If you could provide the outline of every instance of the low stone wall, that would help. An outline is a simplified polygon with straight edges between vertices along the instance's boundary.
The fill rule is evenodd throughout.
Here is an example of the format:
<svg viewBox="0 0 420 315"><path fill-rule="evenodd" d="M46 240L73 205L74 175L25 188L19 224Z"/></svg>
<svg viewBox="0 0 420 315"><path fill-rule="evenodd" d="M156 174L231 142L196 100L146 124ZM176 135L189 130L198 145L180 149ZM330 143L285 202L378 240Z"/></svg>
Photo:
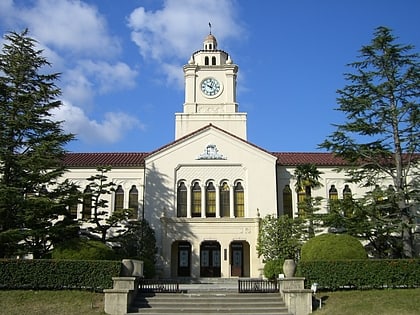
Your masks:
<svg viewBox="0 0 420 315"><path fill-rule="evenodd" d="M137 294L139 286L139 281L143 276L143 261L124 259L122 263L121 277L113 277L113 288L104 290L104 312L111 315L119 315L128 313L129 308Z"/></svg>
<svg viewBox="0 0 420 315"><path fill-rule="evenodd" d="M279 290L282 297L285 303L288 308L289 312L295 315L307 315L312 313L312 291L309 289L304 289L304 284L305 278L295 277L291 277L289 278L283 278L279 279Z"/></svg>

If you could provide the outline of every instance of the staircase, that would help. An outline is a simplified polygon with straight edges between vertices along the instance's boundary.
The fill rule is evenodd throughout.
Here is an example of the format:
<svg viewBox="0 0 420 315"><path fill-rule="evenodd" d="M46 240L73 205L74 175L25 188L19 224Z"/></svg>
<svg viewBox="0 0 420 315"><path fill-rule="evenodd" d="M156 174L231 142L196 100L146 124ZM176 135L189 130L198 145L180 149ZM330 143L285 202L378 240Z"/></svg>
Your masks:
<svg viewBox="0 0 420 315"><path fill-rule="evenodd" d="M217 279L200 279L199 281L188 283L180 284L181 293L147 293L139 294L133 304L130 310L130 314L158 314L162 315L177 314L189 315L196 314L203 314L207 315L216 314L242 314L265 315L291 315L288 310L279 293L238 293L237 284L237 280Z"/></svg>

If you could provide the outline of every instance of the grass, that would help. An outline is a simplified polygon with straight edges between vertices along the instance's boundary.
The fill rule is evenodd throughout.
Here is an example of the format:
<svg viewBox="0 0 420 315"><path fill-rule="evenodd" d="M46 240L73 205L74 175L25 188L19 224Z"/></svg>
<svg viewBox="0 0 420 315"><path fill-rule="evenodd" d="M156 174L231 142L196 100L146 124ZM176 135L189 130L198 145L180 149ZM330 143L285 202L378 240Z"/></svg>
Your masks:
<svg viewBox="0 0 420 315"><path fill-rule="evenodd" d="M318 309L313 312L314 315L365 315L416 315L420 314L419 299L420 301L420 289L385 289L383 290L349 291L321 292L317 292L317 298L322 298L323 302L321 309Z"/></svg>
<svg viewBox="0 0 420 315"><path fill-rule="evenodd" d="M399 290L377 290L353 291L318 292L316 296L324 301L321 309L314 310L314 315L401 315L416 315L420 313L418 301L420 300L420 289L403 289ZM84 291L34 291L30 290L26 291L19 290L13 291L4 291L0 290L0 314L15 315L24 315L28 314L35 315L50 315L54 314L67 315L93 315L104 314L103 294Z"/></svg>
<svg viewBox="0 0 420 315"><path fill-rule="evenodd" d="M0 290L0 314L15 315L42 315L58 314L63 315L77 315L75 314L91 315L106 314L104 311L103 294L84 291L38 291L28 290L4 291Z"/></svg>

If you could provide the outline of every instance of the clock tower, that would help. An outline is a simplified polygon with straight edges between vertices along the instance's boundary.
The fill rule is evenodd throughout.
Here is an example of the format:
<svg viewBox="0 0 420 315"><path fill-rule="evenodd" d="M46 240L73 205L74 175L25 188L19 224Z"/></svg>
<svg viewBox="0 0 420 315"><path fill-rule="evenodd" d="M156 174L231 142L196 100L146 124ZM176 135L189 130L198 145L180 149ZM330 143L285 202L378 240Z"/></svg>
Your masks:
<svg viewBox="0 0 420 315"><path fill-rule="evenodd" d="M212 124L245 140L246 140L246 113L242 113L238 112L238 105L236 102L236 78L238 70L238 66L233 63L227 52L217 49L217 41L214 35L210 33L204 41L202 50L196 51L191 57L187 64L183 67L185 84L185 100L182 113L176 113L175 140L181 137L207 125Z"/></svg>

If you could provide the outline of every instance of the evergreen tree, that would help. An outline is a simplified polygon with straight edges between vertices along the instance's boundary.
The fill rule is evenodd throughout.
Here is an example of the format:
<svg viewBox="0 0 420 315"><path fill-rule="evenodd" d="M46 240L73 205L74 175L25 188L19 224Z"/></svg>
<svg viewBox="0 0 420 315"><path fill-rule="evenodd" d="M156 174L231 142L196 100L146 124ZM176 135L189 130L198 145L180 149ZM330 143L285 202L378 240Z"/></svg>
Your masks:
<svg viewBox="0 0 420 315"><path fill-rule="evenodd" d="M60 123L51 119L51 111L61 106L59 99L60 89L54 84L60 75L56 73L48 74L46 68L51 65L42 55L42 50L36 50L36 41L28 36L28 30L21 33L12 32L5 35L5 42L0 55L0 217L0 256L9 256L18 254L21 249L24 254L31 252L37 258L44 256L48 251L55 233L61 234L56 229L60 226L64 228L73 223L68 214L66 197L73 187L69 182L57 186L56 181L65 171L61 162L65 152L64 145L73 139L74 135L64 133ZM55 187L50 192L45 187Z"/></svg>
<svg viewBox="0 0 420 315"><path fill-rule="evenodd" d="M338 110L345 114L347 120L342 124L336 124L336 130L319 146L335 153L349 162L349 166L346 170L352 181L368 187L375 187L385 176L392 179L395 192L395 206L399 217L400 227L399 231L403 246L403 257L413 257L413 230L415 222L415 206L413 201L418 197L418 189L414 183L418 182L418 169L420 137L420 109L419 105L420 87L420 73L419 54L411 52L414 47L410 45L402 45L395 43L396 39L392 34L391 30L385 27L378 27L370 44L362 47L360 51L360 60L348 65L355 71L345 74L348 85L338 91Z"/></svg>

